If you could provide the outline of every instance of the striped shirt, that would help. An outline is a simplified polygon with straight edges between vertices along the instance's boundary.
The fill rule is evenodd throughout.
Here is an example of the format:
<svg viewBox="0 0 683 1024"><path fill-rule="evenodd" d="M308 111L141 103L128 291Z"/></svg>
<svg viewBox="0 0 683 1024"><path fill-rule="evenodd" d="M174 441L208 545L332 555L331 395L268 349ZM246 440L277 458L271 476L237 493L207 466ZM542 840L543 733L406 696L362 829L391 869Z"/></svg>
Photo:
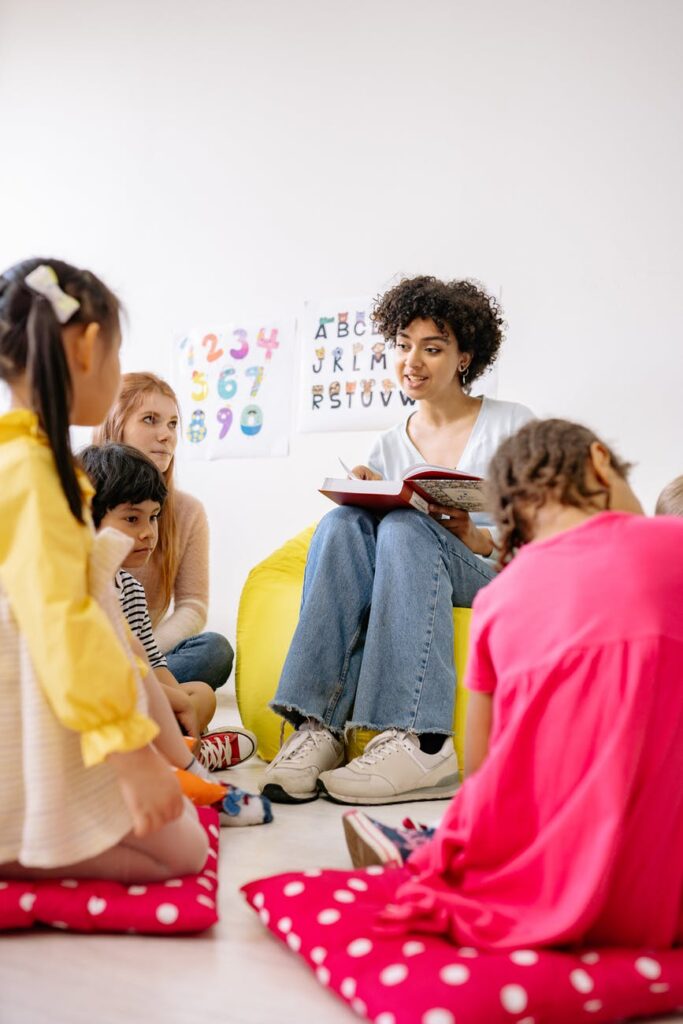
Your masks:
<svg viewBox="0 0 683 1024"><path fill-rule="evenodd" d="M167 661L159 648L153 632L144 589L142 584L126 571L121 568L116 574L115 580L117 591L123 614L132 632L142 645L152 668L167 668Z"/></svg>

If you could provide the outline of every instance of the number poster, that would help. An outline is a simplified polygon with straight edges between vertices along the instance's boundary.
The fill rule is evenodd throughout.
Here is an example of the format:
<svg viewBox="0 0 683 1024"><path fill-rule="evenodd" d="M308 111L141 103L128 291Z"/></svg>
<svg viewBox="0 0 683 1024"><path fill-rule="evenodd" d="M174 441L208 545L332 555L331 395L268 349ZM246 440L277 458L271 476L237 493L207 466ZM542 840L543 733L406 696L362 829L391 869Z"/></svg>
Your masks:
<svg viewBox="0 0 683 1024"><path fill-rule="evenodd" d="M393 352L371 320L372 300L360 299L307 303L299 325L301 370L298 427L303 432L375 429L389 428L406 417L415 403L404 395L395 379Z"/></svg>
<svg viewBox="0 0 683 1024"><path fill-rule="evenodd" d="M294 324L253 322L190 331L179 340L176 347L175 376L182 417L183 444L185 455L192 459L209 459L287 456L289 445Z"/></svg>

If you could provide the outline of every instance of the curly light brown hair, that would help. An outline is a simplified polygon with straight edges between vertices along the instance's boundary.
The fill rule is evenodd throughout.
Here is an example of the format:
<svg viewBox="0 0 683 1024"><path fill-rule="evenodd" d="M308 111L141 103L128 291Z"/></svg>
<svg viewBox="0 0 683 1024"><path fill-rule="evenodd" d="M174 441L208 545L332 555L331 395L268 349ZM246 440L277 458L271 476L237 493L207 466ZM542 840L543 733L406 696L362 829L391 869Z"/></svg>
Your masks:
<svg viewBox="0 0 683 1024"><path fill-rule="evenodd" d="M489 508L500 531L499 562L501 567L508 563L522 546L533 539L533 525L536 513L550 499L564 505L601 511L607 507L608 489L593 482L587 472L591 445L597 442L608 452L613 469L625 480L632 465L625 462L592 431L581 425L560 419L532 420L500 445L489 466L487 486Z"/></svg>
<svg viewBox="0 0 683 1024"><path fill-rule="evenodd" d="M380 332L391 344L395 344L396 335L416 319L432 319L441 333L447 324L454 333L460 351L471 355L471 360L465 372L469 385L496 361L504 335L505 324L501 309L496 299L488 294L478 282L467 280L442 281L432 276L416 276L402 281L379 298L376 302L372 317Z"/></svg>

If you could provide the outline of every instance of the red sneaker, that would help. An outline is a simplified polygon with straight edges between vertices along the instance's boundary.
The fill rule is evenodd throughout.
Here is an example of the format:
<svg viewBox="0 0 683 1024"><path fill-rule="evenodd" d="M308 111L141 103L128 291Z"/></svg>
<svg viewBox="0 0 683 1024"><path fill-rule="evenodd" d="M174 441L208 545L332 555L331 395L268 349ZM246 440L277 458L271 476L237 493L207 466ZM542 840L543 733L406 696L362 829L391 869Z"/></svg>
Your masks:
<svg viewBox="0 0 683 1024"><path fill-rule="evenodd" d="M211 731L202 735L200 750L196 758L208 771L220 771L243 763L256 753L257 743L255 735L251 732L239 726Z"/></svg>

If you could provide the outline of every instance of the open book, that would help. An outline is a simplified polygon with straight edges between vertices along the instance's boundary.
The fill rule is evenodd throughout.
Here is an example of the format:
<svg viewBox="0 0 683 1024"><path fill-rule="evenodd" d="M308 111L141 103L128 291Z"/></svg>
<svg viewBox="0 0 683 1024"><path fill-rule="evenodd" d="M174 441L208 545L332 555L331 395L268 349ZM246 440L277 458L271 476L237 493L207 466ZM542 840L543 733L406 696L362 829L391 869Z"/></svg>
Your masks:
<svg viewBox="0 0 683 1024"><path fill-rule="evenodd" d="M401 480L361 480L353 478L327 478L320 489L321 493L340 505L353 505L383 511L404 507L413 507L427 513L429 504L435 504L464 510L468 512L479 512L485 510L484 482L481 478L443 467L424 464L411 465Z"/></svg>

